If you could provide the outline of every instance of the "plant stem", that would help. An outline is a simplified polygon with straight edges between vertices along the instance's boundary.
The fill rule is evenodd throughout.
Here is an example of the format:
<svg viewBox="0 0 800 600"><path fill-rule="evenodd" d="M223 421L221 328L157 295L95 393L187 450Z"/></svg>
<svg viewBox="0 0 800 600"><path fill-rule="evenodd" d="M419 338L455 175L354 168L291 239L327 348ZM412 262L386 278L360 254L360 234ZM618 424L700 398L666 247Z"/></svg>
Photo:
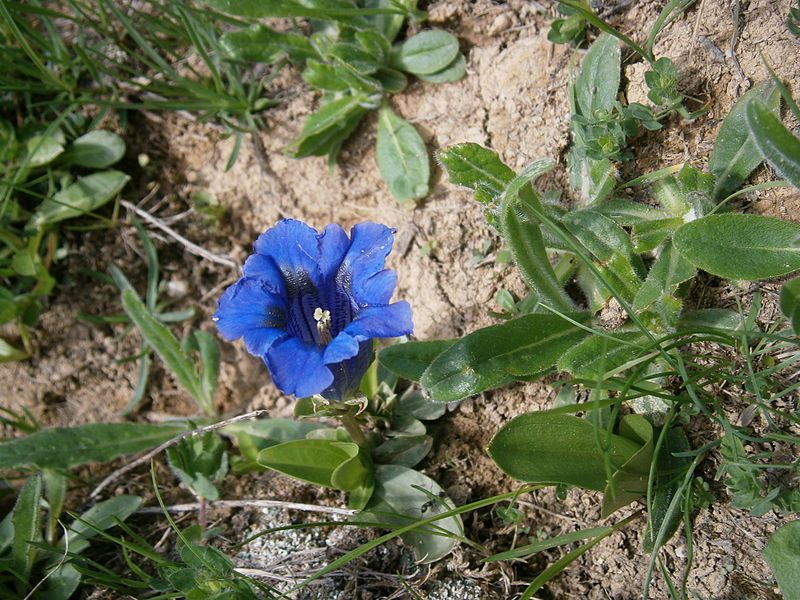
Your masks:
<svg viewBox="0 0 800 600"><path fill-rule="evenodd" d="M369 445L363 431L352 414L345 414L340 417L342 423L352 440L359 446L363 448L368 448Z"/></svg>

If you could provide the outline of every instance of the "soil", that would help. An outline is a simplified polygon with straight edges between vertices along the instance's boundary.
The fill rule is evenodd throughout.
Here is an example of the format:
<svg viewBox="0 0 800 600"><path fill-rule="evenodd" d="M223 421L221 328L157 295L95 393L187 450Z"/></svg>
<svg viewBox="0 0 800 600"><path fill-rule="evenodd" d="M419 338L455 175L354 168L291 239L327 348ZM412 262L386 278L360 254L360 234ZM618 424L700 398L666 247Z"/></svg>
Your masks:
<svg viewBox="0 0 800 600"><path fill-rule="evenodd" d="M322 159L293 160L281 152L320 100L289 71L276 82L285 101L266 114L267 128L258 136L264 151L248 140L231 170L224 170L234 142L215 129L173 114L133 115L128 133L128 160L146 152L151 163L123 196L134 203L151 194L141 207L162 218L185 211L197 192L211 192L229 211L229 218L215 226L192 214L173 225L183 235L212 252L242 263L256 235L284 216L298 218L320 229L332 221L347 227L364 220L380 221L397 229L396 246L389 262L399 275L397 296L413 303L417 339L452 338L493 323L494 296L501 287L520 294L524 289L512 266L494 260L500 243L469 192L457 188L435 167L430 196L417 206L400 206L381 183L374 156L375 123L369 119L346 146L334 171ZM569 107L566 82L574 52L545 39L554 11L550 2L443 0L428 3L429 23L455 32L469 61L467 78L447 86L416 82L390 101L397 112L417 126L432 151L466 140L490 146L516 170L540 156L559 159L559 168L544 181L552 186L564 182L563 158L568 145ZM36 356L25 362L0 366L0 407L27 407L46 426L119 420L136 382L136 364L117 360L136 353L139 341L118 327L94 326L78 319L79 313L106 314L120 311L115 291L86 278L85 269L104 270L112 260L143 286L145 270L131 229L66 238L72 250L60 269L62 284L36 330ZM673 119L663 131L648 134L635 142L636 158L622 171L635 173L688 161L704 167L722 120L740 94L769 75L761 55L800 98L800 43L783 24L790 0L701 0L665 28L655 47L656 55L672 57L680 71L682 89L708 111L691 124ZM498 471L484 451L496 430L513 416L552 404L555 394L549 381L511 386L466 401L447 417L425 469L458 504L514 489L515 483ZM721 502L699 512L695 521L695 564L688 587L701 598L779 598L760 552L767 538L785 520L774 512L757 519ZM462 549L432 568L414 566L397 543L388 550L375 551L361 564L370 572L427 575L423 598L511 598L542 568L560 556L558 549L539 554L533 563L482 565L473 551ZM647 565L637 526L608 537L548 585L541 598L629 599L639 597ZM196 324L213 331L209 318L221 289L236 279L236 271L194 256L166 237L157 245L177 306L198 308ZM218 407L228 415L266 407L274 417L291 416L292 403L275 391L262 364L237 344L223 344ZM552 535L599 523L599 495L572 489L563 500L548 489L525 497L524 506L532 534ZM340 496L269 474L226 479L225 498L257 497L342 505ZM195 413L192 403L156 363L147 398L138 419L151 420ZM658 1L599 1L612 25L641 40L665 2ZM794 189L773 189L749 194L745 203L758 212L800 222L800 194ZM375 588L376 577L364 572L360 592L344 584L315 588L318 598L362 598L411 597L391 576ZM496 550L507 549L513 532L489 512L466 518L467 533ZM286 514L232 513L222 520L232 540L287 518ZM642 97L643 64L626 55L624 93L631 102ZM680 534L666 548L666 567L679 573L689 550ZM331 559L331 547L353 543L313 534L305 541L294 540L288 547L329 548L321 556ZM118 488L152 497L144 471ZM238 558L246 568L262 568L272 562L252 548ZM663 581L656 575L651 592L653 598L669 597ZM773 179L768 167L761 167L753 181ZM189 500L185 493L173 490L174 501ZM294 523L309 516L291 513ZM84 473L96 481L104 473Z"/></svg>

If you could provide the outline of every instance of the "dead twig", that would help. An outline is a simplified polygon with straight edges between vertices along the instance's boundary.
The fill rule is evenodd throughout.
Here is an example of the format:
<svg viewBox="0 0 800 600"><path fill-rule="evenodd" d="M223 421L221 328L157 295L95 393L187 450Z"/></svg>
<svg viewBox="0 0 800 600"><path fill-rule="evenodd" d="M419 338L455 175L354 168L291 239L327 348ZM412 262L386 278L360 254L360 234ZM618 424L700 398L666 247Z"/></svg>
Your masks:
<svg viewBox="0 0 800 600"><path fill-rule="evenodd" d="M89 496L90 499L95 499L103 489L123 475L140 466L147 463L153 458L165 450L173 446L187 438L223 428L231 424L242 421L250 420L269 413L269 410L261 409L215 423L184 432L165 442L132 462L113 472L101 481L99 485L93 490Z"/></svg>
<svg viewBox="0 0 800 600"><path fill-rule="evenodd" d="M161 230L180 243L191 253L216 263L224 265L237 270L240 270L240 265L229 258L217 255L194 243L182 236L163 222L146 211L123 199L120 203L126 208L132 211L138 216L153 226Z"/></svg>
<svg viewBox="0 0 800 600"><path fill-rule="evenodd" d="M276 508L288 510L345 516L352 516L358 512L350 509L274 500L254 499L242 499L240 500L220 500L207 503L207 510L218 510L234 508L253 508L257 509ZM194 512L199 509L199 502L192 502L167 506L166 510L171 513ZM161 507L145 507L138 510L137 513L144 514L160 514L164 512Z"/></svg>

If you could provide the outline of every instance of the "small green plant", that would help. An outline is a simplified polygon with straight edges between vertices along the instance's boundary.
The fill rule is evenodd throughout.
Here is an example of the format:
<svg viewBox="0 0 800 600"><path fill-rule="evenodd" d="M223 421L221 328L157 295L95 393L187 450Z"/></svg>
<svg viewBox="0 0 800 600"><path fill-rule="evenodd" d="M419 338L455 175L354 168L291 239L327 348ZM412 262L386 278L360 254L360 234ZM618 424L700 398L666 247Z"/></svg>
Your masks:
<svg viewBox="0 0 800 600"><path fill-rule="evenodd" d="M5 101L0 100L0 220L0 324L13 323L16 327L22 343L22 349L5 340L0 340L0 361L19 360L29 356L32 351L28 328L34 326L42 309L42 300L51 293L57 282L50 270L56 262L66 256L68 250L61 245L61 230L75 223L77 219L88 215L97 218L96 210L115 198L129 180L128 174L109 168L121 159L125 151L125 143L116 133L96 128L98 123L89 121L72 112L62 113L50 121L27 119L19 127L2 118L11 108Z"/></svg>
<svg viewBox="0 0 800 600"><path fill-rule="evenodd" d="M800 226L773 218L730 213L730 201L749 190L788 184L781 182L741 188L765 157L790 183L798 166L797 140L777 119L783 85L767 80L743 96L723 123L706 172L685 163L619 184L614 163L624 156L593 157L586 139L576 135L569 163L574 191L583 201L570 211L551 200L560 194L538 191L533 182L553 166L549 160L535 161L517 175L488 149L467 143L443 151L439 158L453 182L471 188L502 237L530 290L528 296L506 306L505 320L456 340L399 344L381 351L380 362L399 376L420 381L429 400L448 403L516 381L535 379L553 370L570 374L555 409L520 415L502 427L488 449L500 469L524 482L575 486L604 492L601 512L604 517L642 497L648 509L643 549L651 556L643 593L646 599L660 549L683 522L690 536L692 511L709 500L696 483L695 472L702 459L714 450L734 505L760 515L773 508L796 512L798 491L789 478L781 484L767 483L764 473L795 472L798 465L769 461L767 453L745 453L743 442L798 441L787 428L798 421L795 414L772 405L797 387L786 380L800 356L790 333L781 322L765 332L757 324L760 302L757 296L749 313L718 309L692 310L684 306L687 289L699 269L729 279L750 281L782 276L800 270L797 248ZM619 82L617 40L605 34L589 50L573 87L574 109L587 115L614 100ZM722 381L741 386L741 395L766 425L762 433L730 421L715 391ZM693 450L681 425L701 416L716 422L719 438ZM625 199L624 190L640 184L650 189L652 205ZM790 317L797 310L792 285L784 294L784 310ZM601 311L617 306L622 325L605 323ZM714 343L721 353L694 353L693 344ZM589 389L588 402L578 402L568 391L575 387ZM530 599L543 581L538 577L521 597ZM555 565L557 572L589 547L588 543L568 561ZM580 292L580 297L564 288L571 281ZM628 139L620 135L618 147L623 151Z"/></svg>
<svg viewBox="0 0 800 600"><path fill-rule="evenodd" d="M249 17L293 17L310 19L311 34L278 31L259 24L244 30L228 33L222 39L229 56L238 60L279 64L286 61L303 66L302 78L313 88L324 93L320 109L306 120L302 132L287 148L293 157L327 156L330 166L334 165L342 145L369 112L375 110L378 114L377 145L376 150L379 170L391 193L399 200L417 200L428 195L429 159L423 140L414 127L391 110L385 98L406 88L408 74L433 83L444 83L458 80L465 74L466 63L455 37L442 30L426 30L392 46L407 16L418 19L424 16L416 10L416 0L383 0L353 3L298 2L290 0L267 4L247 1L214 0L209 3L222 10Z"/></svg>
<svg viewBox="0 0 800 600"><path fill-rule="evenodd" d="M88 549L92 538L127 519L141 504L141 499L135 496L117 496L97 504L79 516L75 515L72 524L67 527L61 520L67 487L67 478L58 472L46 470L30 476L20 491L14 508L0 523L0 594L6 598L38 598L50 600L66 600L72 596L81 582L81 575L72 562Z"/></svg>
<svg viewBox="0 0 800 600"><path fill-rule="evenodd" d="M264 86L272 76L245 72L239 65L224 60L218 31L225 26L244 26L248 23L203 7L175 0L151 0L132 6L113 0L94 2L79 0L57 9L3 2L0 8L0 19L6 50L0 58L0 92L20 94L29 107L36 107L43 97L50 105L61 106L92 104L107 108L182 111L202 121L212 121L223 129L223 134L237 137L228 165L235 163L244 134L261 126L260 112L276 103L264 95ZM65 36L58 22L75 25L76 36Z"/></svg>
<svg viewBox="0 0 800 600"><path fill-rule="evenodd" d="M114 569L82 556L74 561L74 566L87 583L139 598L142 594L155 594L159 597L174 598L186 598L190 600L255 600L259 598L278 598L270 587L237 573L231 560L222 552L209 544L211 534L194 525L181 530L170 517L156 487L156 495L170 525L177 536L177 556L166 556L134 530L121 523L122 536L117 537L95 528L95 533L122 549L129 572L126 576L120 576Z"/></svg>

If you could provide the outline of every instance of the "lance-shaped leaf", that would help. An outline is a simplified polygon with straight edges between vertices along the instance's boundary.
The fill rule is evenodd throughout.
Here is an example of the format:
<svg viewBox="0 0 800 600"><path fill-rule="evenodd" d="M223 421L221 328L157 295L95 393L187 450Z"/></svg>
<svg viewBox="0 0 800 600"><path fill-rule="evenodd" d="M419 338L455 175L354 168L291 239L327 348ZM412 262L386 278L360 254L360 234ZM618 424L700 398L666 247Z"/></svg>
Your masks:
<svg viewBox="0 0 800 600"><path fill-rule="evenodd" d="M393 345L381 350L378 356L380 363L392 372L401 377L413 381L419 381L425 371L435 358L456 343L456 340L436 340L432 341L416 341Z"/></svg>
<svg viewBox="0 0 800 600"><path fill-rule="evenodd" d="M447 172L451 183L464 186L474 191L476 200L492 208L506 187L515 177L514 171L502 162L497 153L474 143L463 143L449 148L438 153L437 158Z"/></svg>
<svg viewBox="0 0 800 600"><path fill-rule="evenodd" d="M501 324L478 330L462 338L435 359L422 375L421 382L433 401L448 402L458 400L509 383L519 377L530 376L550 369L563 352L588 335L586 331L563 318L552 314L532 313L505 322ZM588 321L588 313L569 315L574 321L583 322Z"/></svg>
<svg viewBox="0 0 800 600"><path fill-rule="evenodd" d="M553 168L553 162L549 160L539 160L530 164L506 186L500 197L500 230L528 287L538 295L540 301L547 305L562 311L575 311L575 305L564 290L551 266L536 213L542 213L543 209L538 193L530 184L539 176Z"/></svg>
<svg viewBox="0 0 800 600"><path fill-rule="evenodd" d="M697 267L719 277L742 280L758 280L781 276L800 269L800 225L768 217L748 214L715 214L684 224L674 235L674 245L686 259Z"/></svg>
<svg viewBox="0 0 800 600"><path fill-rule="evenodd" d="M588 118L592 117L596 111L608 111L615 105L620 84L621 54L618 40L605 32L592 44L583 59L580 72L575 82L574 91L578 113Z"/></svg>
<svg viewBox="0 0 800 600"><path fill-rule="evenodd" d="M737 190L746 180L752 172L762 162L762 157L751 136L747 125L746 114L748 104L753 99L763 100L768 108L773 112L778 110L780 103L780 94L773 80L767 80L756 85L739 99L723 122L718 135L709 162L709 169L716 177L714 196L717 200L721 200Z"/></svg>
<svg viewBox="0 0 800 600"><path fill-rule="evenodd" d="M50 198L45 199L31 218L29 225L34 228L39 228L57 223L63 220L80 216L92 212L112 199L120 192L130 179L129 175L113 170L89 174L79 179L62 190L56 193Z"/></svg>
<svg viewBox="0 0 800 600"><path fill-rule="evenodd" d="M103 130L93 130L76 139L68 148L63 157L67 161L78 166L97 169L106 168L117 162L125 155L125 144L122 138L115 133Z"/></svg>
<svg viewBox="0 0 800 600"><path fill-rule="evenodd" d="M36 545L42 538L41 521L41 509L40 505L43 487L41 474L37 473L27 479L20 492L12 512L13 536L11 561L14 570L21 579L22 589L27 590L27 582L36 558L37 550Z"/></svg>
<svg viewBox="0 0 800 600"><path fill-rule="evenodd" d="M762 155L779 174L797 188L800 189L800 140L787 129L769 107L757 100L748 103L746 111L746 119L751 138Z"/></svg>
<svg viewBox="0 0 800 600"><path fill-rule="evenodd" d="M122 455L135 453L150 449L178 435L187 429L182 425L155 425L139 423L96 423L67 428L49 428L41 430L25 437L7 441L0 444L0 469L14 469L24 467L33 467L59 469L67 469L89 462L108 462Z"/></svg>
<svg viewBox="0 0 800 600"><path fill-rule="evenodd" d="M640 331L635 331L616 331L609 336L593 335L576 344L562 355L557 362L558 369L572 374L578 379L603 380L616 369L643 354L647 345L647 337Z"/></svg>
<svg viewBox="0 0 800 600"><path fill-rule="evenodd" d="M625 231L611 219L593 210L572 211L564 217L563 222L566 227L597 260L599 270L605 274L606 278L620 295L631 302L642 282L639 276L642 267L640 258L634 254L629 238Z"/></svg>
<svg viewBox="0 0 800 600"><path fill-rule="evenodd" d="M192 397L200 404L204 411L210 414L213 410L210 397L206 397L206 390L193 362L185 352L175 336L149 312L144 304L133 290L123 290L122 299L123 308L149 345L155 350L175 377L176 381L189 392Z"/></svg>
<svg viewBox="0 0 800 600"><path fill-rule="evenodd" d="M316 57L316 53L306 37L290 33L278 32L263 25L257 24L245 29L226 33L221 40L223 51L229 56L239 60L257 62L274 63L284 57L293 62L297 62Z"/></svg>
<svg viewBox="0 0 800 600"><path fill-rule="evenodd" d="M647 277L634 299L633 308L638 311L646 309L665 295L673 295L678 285L694 277L696 270L694 266L675 249L672 243L668 241L663 246L658 257L651 267Z"/></svg>

